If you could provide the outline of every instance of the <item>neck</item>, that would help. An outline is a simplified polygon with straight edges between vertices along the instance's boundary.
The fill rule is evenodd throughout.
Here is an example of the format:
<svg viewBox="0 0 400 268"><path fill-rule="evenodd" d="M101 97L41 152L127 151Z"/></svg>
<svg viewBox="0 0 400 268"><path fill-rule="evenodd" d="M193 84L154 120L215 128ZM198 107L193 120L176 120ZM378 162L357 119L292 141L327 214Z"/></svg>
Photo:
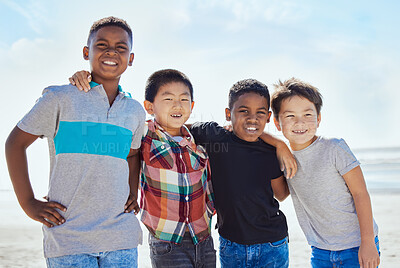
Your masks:
<svg viewBox="0 0 400 268"><path fill-rule="evenodd" d="M93 75L92 73L93 81L99 84L102 84L108 98L110 105L112 104L118 94L118 91L119 79L120 78L111 80L98 78L97 77L93 77Z"/></svg>
<svg viewBox="0 0 400 268"><path fill-rule="evenodd" d="M304 149L311 145L318 137L319 136L314 136L312 139L307 142L302 144L292 143L289 141L291 149L294 151L299 151Z"/></svg>

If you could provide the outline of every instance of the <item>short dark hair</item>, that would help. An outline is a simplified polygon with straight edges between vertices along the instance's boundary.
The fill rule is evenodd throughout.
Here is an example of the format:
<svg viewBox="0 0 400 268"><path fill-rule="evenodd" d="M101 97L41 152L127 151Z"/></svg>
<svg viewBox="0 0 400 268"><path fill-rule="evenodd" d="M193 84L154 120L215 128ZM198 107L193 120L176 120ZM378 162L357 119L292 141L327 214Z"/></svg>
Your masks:
<svg viewBox="0 0 400 268"><path fill-rule="evenodd" d="M274 84L275 91L272 95L271 100L271 105L275 118L278 119L281 106L283 101L294 96L297 96L305 98L314 104L318 115L319 115L323 104L322 96L317 88L307 83L296 78L291 78L281 83L281 79L277 84Z"/></svg>
<svg viewBox="0 0 400 268"><path fill-rule="evenodd" d="M114 26L119 27L126 31L128 34L131 47L132 49L133 41L133 36L132 31L130 27L126 21L117 17L109 16L110 17L106 17L94 22L90 29L87 42L87 46L89 46L92 38L94 34L102 28L105 27L110 26Z"/></svg>
<svg viewBox="0 0 400 268"><path fill-rule="evenodd" d="M229 101L228 105L231 110L233 106L240 96L246 93L256 93L266 98L269 107L270 100L270 96L269 93L268 88L266 85L259 81L254 79L246 79L237 82L232 86L229 92Z"/></svg>
<svg viewBox="0 0 400 268"><path fill-rule="evenodd" d="M172 69L164 69L155 72L149 77L146 83L145 90L145 100L150 102L154 102L154 99L158 92L161 87L169 83L174 82L180 82L186 85L190 91L191 101L193 101L193 87L188 77L180 71Z"/></svg>

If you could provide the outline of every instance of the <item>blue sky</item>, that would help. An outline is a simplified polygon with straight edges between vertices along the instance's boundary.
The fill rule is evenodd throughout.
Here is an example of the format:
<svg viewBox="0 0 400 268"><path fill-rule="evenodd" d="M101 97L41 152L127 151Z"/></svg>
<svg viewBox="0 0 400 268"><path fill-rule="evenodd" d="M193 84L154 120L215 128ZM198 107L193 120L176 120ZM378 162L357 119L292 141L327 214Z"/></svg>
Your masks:
<svg viewBox="0 0 400 268"><path fill-rule="evenodd" d="M127 70L121 81L121 85L142 103L145 81L152 72L164 68L176 68L187 74L194 85L196 102L191 121L212 120L224 124L224 109L227 105L227 93L232 83L245 78L255 78L267 84L272 92L272 84L294 76L311 83L319 88L324 97L324 103L319 134L344 138L352 148L400 146L400 142L397 137L400 130L400 92L397 88L398 83L400 54L399 49L400 34L398 30L400 3L396 1L310 1L261 0L231 1L227 0L181 1L44 1L39 0L25 1L0 0L0 50L3 102L0 108L2 127L0 131L2 147L8 134L17 122L32 106L45 86L67 83L68 77L78 70L90 68L81 56L91 24L99 18L111 15L123 18L133 27L135 60L133 66ZM47 176L47 150L45 141L40 141L29 150L29 154L35 157L30 165L32 171L37 177ZM9 185L3 152L0 156L0 188ZM267 130L279 135L271 123Z"/></svg>

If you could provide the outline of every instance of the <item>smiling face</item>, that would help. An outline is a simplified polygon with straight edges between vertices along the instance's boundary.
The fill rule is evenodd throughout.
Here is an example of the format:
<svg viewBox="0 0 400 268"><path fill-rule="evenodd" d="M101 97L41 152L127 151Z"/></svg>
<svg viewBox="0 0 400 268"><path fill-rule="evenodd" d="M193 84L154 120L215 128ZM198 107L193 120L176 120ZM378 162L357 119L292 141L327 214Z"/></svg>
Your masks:
<svg viewBox="0 0 400 268"><path fill-rule="evenodd" d="M273 119L278 130L282 132L284 136L288 139L291 147L295 151L304 149L314 142L317 138L316 133L318 127L322 116L318 114L314 104L305 98L297 96L293 96L282 101L279 113L279 120Z"/></svg>
<svg viewBox="0 0 400 268"><path fill-rule="evenodd" d="M147 112L153 115L158 124L159 124L172 136L181 136L181 128L190 116L194 103L192 102L189 88L183 82L170 82L160 87L155 97L153 102L147 101L144 102L144 106Z"/></svg>
<svg viewBox="0 0 400 268"><path fill-rule="evenodd" d="M232 126L234 134L241 139L249 142L253 142L257 141L259 137L262 133L265 127L266 123L268 123L271 115L268 102L266 98L256 93L250 92L251 93L246 93L238 97L238 98L233 104L231 109L226 108L226 121L232 121Z"/></svg>
<svg viewBox="0 0 400 268"><path fill-rule="evenodd" d="M89 60L90 62L93 81L102 85L105 81L115 80L119 80L120 76L126 69L128 65L131 66L133 61L134 55L130 53L131 45L128 33L120 27L116 26L106 26L101 28L94 34L89 43L89 47L85 45L83 52L84 59Z"/></svg>

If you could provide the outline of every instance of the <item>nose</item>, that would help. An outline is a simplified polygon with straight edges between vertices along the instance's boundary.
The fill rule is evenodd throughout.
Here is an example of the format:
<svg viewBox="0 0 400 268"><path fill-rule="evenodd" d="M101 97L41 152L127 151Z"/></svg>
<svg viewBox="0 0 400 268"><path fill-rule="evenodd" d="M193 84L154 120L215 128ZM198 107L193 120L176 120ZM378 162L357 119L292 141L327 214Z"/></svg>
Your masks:
<svg viewBox="0 0 400 268"><path fill-rule="evenodd" d="M182 105L181 101L177 100L176 99L173 103L173 107L178 107L178 108L182 107Z"/></svg>
<svg viewBox="0 0 400 268"><path fill-rule="evenodd" d="M301 125L305 124L305 120L304 122L303 118L299 117L297 117L295 121L295 125Z"/></svg>
<svg viewBox="0 0 400 268"><path fill-rule="evenodd" d="M118 52L115 48L111 48L111 46L106 52L107 55L114 55L118 53Z"/></svg>
<svg viewBox="0 0 400 268"><path fill-rule="evenodd" d="M255 114L249 114L247 120L247 121L252 123L257 121L257 115Z"/></svg>

